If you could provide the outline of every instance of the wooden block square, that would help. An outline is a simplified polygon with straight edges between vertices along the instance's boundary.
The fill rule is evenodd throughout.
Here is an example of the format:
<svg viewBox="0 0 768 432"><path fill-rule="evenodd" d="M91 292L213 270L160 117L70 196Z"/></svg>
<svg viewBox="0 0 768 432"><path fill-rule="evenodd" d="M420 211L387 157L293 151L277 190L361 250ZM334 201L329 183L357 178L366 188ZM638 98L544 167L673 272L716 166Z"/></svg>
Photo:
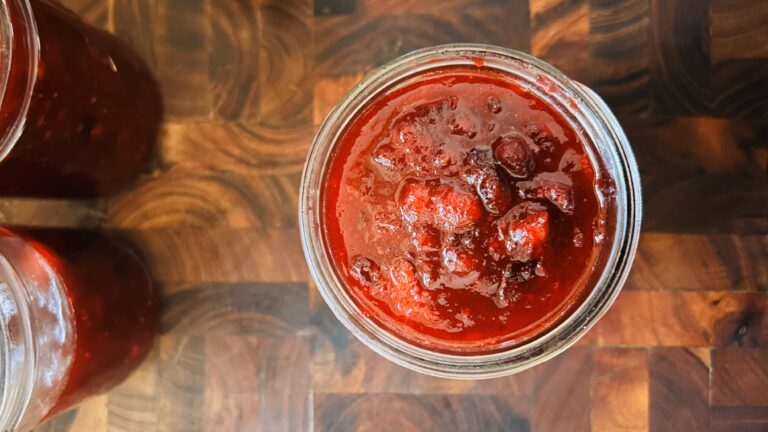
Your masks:
<svg viewBox="0 0 768 432"><path fill-rule="evenodd" d="M763 432L768 430L768 407L726 407L716 406L711 408L711 421L710 432Z"/></svg>
<svg viewBox="0 0 768 432"><path fill-rule="evenodd" d="M768 3L763 1L747 0L712 0L710 12L711 44L710 52L713 62L731 59L745 59L768 58L768 24Z"/></svg>
<svg viewBox="0 0 768 432"><path fill-rule="evenodd" d="M355 14L343 16L319 17L315 19L315 62L320 76L327 77L353 75L370 70L410 51L435 45L460 42L490 43L526 51L530 51L530 32L528 8L529 0L512 0L505 2L468 0L403 2L369 0L357 2Z"/></svg>
<svg viewBox="0 0 768 432"><path fill-rule="evenodd" d="M651 32L651 90L654 100L652 112L665 115L694 115L711 113L712 98L709 81L710 70L708 22L709 16L709 2L697 0L650 0Z"/></svg>
<svg viewBox="0 0 768 432"><path fill-rule="evenodd" d="M712 351L712 392L711 401L712 405L727 406L739 406L768 407L768 350L758 349L726 348Z"/></svg>
<svg viewBox="0 0 768 432"><path fill-rule="evenodd" d="M313 402L314 409L315 431L322 432L374 431L381 432L439 432L455 430L460 431L507 432L526 432L531 430L528 418L528 403L527 399L504 396L455 395L355 394L316 393Z"/></svg>
<svg viewBox="0 0 768 432"><path fill-rule="evenodd" d="M592 59L589 70L590 74L587 79L587 83L600 94L614 111L620 113L643 114L650 110L652 102L649 91L650 85L649 69L650 55L649 49L650 19L648 0L589 0L589 52Z"/></svg>
<svg viewBox="0 0 768 432"><path fill-rule="evenodd" d="M530 1L531 27L531 53L555 66L571 78L585 82L589 82L593 65L589 50L589 6L587 0L556 0L552 1Z"/></svg>
<svg viewBox="0 0 768 432"><path fill-rule="evenodd" d="M599 349L593 353L593 370L591 382L591 423L593 431L606 431L610 430L625 431L648 431L649 398L648 389L648 352L643 349Z"/></svg>
<svg viewBox="0 0 768 432"><path fill-rule="evenodd" d="M707 358L698 357L699 353L682 348L654 348L650 350L649 363L649 386L650 430L657 431L706 431L709 427L709 368L707 362L709 355L708 350L703 353Z"/></svg>
<svg viewBox="0 0 768 432"><path fill-rule="evenodd" d="M206 336L206 352L204 424L204 430L249 431L253 430L278 431L308 430L308 375L309 353L304 334L297 333L278 337L261 335L245 336Z"/></svg>
<svg viewBox="0 0 768 432"><path fill-rule="evenodd" d="M532 420L533 430L552 432L578 432L591 430L590 413L591 402L590 379L592 372L592 349L588 347L574 346L564 353L534 368L535 380Z"/></svg>

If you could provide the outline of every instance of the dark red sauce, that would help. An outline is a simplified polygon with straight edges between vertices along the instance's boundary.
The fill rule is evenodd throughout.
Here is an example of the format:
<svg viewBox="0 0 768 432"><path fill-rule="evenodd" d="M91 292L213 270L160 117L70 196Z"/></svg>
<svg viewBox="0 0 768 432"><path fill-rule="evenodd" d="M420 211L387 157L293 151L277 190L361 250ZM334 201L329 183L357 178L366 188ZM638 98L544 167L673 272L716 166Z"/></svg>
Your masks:
<svg viewBox="0 0 768 432"><path fill-rule="evenodd" d="M54 415L89 396L106 391L123 380L140 364L152 347L159 320L159 300L148 273L136 253L108 236L83 231L37 230L14 230L15 234L27 241L35 251L41 254L58 275L71 306L74 319L74 358L66 379L66 385L48 416ZM30 255L29 260L35 260L35 256Z"/></svg>
<svg viewBox="0 0 768 432"><path fill-rule="evenodd" d="M328 169L323 194L326 245L351 298L366 315L394 334L419 345L446 352L491 351L502 343L520 343L540 335L573 311L587 292L586 284L600 251L606 216L598 190L599 164L592 160L582 139L558 111L505 74L480 68L454 68L431 72L400 84L376 98L353 119L338 142Z"/></svg>
<svg viewBox="0 0 768 432"><path fill-rule="evenodd" d="M39 32L40 48L39 63L24 130L8 157L0 165L0 195L96 197L116 192L128 186L141 173L152 154L162 115L162 106L158 88L147 67L140 58L112 35L87 25L69 10L52 0L29 0ZM19 112L28 82L29 41L22 37L28 27L14 1L8 1L14 31L13 60L5 95L0 108L0 134L6 134Z"/></svg>

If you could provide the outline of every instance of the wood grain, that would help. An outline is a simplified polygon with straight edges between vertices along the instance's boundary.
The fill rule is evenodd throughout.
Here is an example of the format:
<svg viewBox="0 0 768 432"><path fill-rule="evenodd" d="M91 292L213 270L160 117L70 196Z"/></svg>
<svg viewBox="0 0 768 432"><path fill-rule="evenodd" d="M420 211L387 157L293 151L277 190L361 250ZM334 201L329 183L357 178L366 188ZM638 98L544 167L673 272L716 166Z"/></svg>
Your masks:
<svg viewBox="0 0 768 432"><path fill-rule="evenodd" d="M264 0L259 2L260 12L260 21L259 82L260 88L258 124L269 129L290 129L309 125L311 121L312 92L314 75L311 62L315 35L311 0Z"/></svg>
<svg viewBox="0 0 768 432"><path fill-rule="evenodd" d="M656 432L667 431L705 431L709 429L709 365L694 352L681 348L655 348L650 351L649 358L649 384L650 406L649 430ZM686 404L679 404L679 400L684 400ZM705 350L704 355L709 356L709 352Z"/></svg>
<svg viewBox="0 0 768 432"><path fill-rule="evenodd" d="M273 129L256 124L205 122L168 122L164 129L164 145L160 150L159 157L162 166L225 171L246 176L256 174L291 174L300 173L315 131L308 125L293 128ZM222 147L222 142L232 143Z"/></svg>
<svg viewBox="0 0 768 432"><path fill-rule="evenodd" d="M618 113L643 114L650 111L652 103L650 96L650 73L649 69L650 57L649 41L650 25L649 2L645 0L590 0L589 16L590 24L589 51L593 59L590 65L591 75L588 82Z"/></svg>
<svg viewBox="0 0 768 432"><path fill-rule="evenodd" d="M156 12L157 24L155 41L157 66L156 71L164 99L166 118L209 118L213 102L208 83L208 60L210 49L210 27L206 17L209 12L210 0L166 0L155 3L158 7Z"/></svg>
<svg viewBox="0 0 768 432"><path fill-rule="evenodd" d="M129 231L132 241L146 258L148 266L156 281L164 283L191 283L266 281L289 282L306 281L308 273L298 239L298 229L271 230L254 230L220 229L204 230L192 227L158 230Z"/></svg>
<svg viewBox="0 0 768 432"><path fill-rule="evenodd" d="M726 348L712 351L712 404L722 406L757 406L768 407L768 394L764 391L768 383L768 351L756 349Z"/></svg>
<svg viewBox="0 0 768 432"><path fill-rule="evenodd" d="M628 289L657 291L664 290L701 290L768 291L768 270L765 265L768 260L768 236L760 235L712 235L649 233L641 236L638 250L627 285Z"/></svg>
<svg viewBox="0 0 768 432"><path fill-rule="evenodd" d="M726 292L711 291L697 292L684 292L624 291L610 310L594 328L594 342L599 345L624 346L717 347L735 345L739 346L764 347L768 342L768 298L766 293Z"/></svg>
<svg viewBox="0 0 768 432"><path fill-rule="evenodd" d="M762 407L720 407L716 406L712 408L711 419L711 432L762 432L768 429L768 408Z"/></svg>
<svg viewBox="0 0 768 432"><path fill-rule="evenodd" d="M133 190L112 201L107 209L108 216L114 226L121 229L150 230L171 227L206 227L210 229L223 228L284 228L297 226L298 210L297 194L301 172L273 175L262 175L255 173L239 174L231 171L209 170L175 169L157 177L147 178Z"/></svg>
<svg viewBox="0 0 768 432"><path fill-rule="evenodd" d="M591 418L592 430L599 431L648 431L649 400L648 375L648 354L646 350L640 349L627 350L623 349L602 349L595 352L593 356L593 372L591 384L592 403L591 408Z"/></svg>
<svg viewBox="0 0 768 432"><path fill-rule="evenodd" d="M211 28L212 51L209 60L209 76L215 116L220 119L230 121L241 119L258 118L261 86L260 73L261 37L259 19L258 2L244 1L214 1L208 16Z"/></svg>
<svg viewBox="0 0 768 432"><path fill-rule="evenodd" d="M590 378L593 372L592 350L588 347L577 346L552 360L533 369L535 376L535 386L533 392L533 409L532 420L533 430L539 431L564 432L570 432L591 431L591 425L590 414L592 402L592 395L590 389Z"/></svg>
<svg viewBox="0 0 768 432"><path fill-rule="evenodd" d="M435 432L448 430L502 432L526 432L530 430L525 399L521 401L511 397L462 395L456 396L426 395L422 396L390 394L351 395L322 393L315 396L315 420L318 430L333 432L351 431L404 432Z"/></svg>
<svg viewBox="0 0 768 432"><path fill-rule="evenodd" d="M768 38L768 5L764 2L758 2L746 0L713 0L710 11L711 41L711 58L714 62L729 59L745 59L768 58L768 46L765 42Z"/></svg>
<svg viewBox="0 0 768 432"><path fill-rule="evenodd" d="M654 111L668 115L690 115L711 113L712 98L709 80L709 62L708 1L692 0L650 0L650 13L653 18L651 25L651 70L652 92L654 99Z"/></svg>
<svg viewBox="0 0 768 432"><path fill-rule="evenodd" d="M369 70L407 52L432 45L468 41L495 44L528 51L530 44L528 0L512 0L508 2L498 2L491 0L457 0L447 1L432 0L410 3L389 0L380 2L369 0L359 3L355 16L320 17L316 19L315 63L320 69L319 74L324 77L355 74ZM363 46L367 49L357 49Z"/></svg>
<svg viewBox="0 0 768 432"><path fill-rule="evenodd" d="M589 7L587 0L547 0L530 3L531 49L532 54L550 63L561 70L569 76L577 80L586 80L590 75L590 69L595 67L588 48L590 32Z"/></svg>

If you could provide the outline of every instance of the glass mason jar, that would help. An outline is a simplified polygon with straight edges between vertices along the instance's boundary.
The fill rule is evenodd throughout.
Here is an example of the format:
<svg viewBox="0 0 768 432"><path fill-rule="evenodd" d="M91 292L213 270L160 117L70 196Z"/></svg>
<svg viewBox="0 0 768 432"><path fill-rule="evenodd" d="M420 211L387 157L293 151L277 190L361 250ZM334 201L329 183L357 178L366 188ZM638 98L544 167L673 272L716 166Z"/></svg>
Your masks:
<svg viewBox="0 0 768 432"><path fill-rule="evenodd" d="M122 381L137 367L152 347L158 324L158 298L145 267L132 251L105 235L79 231L49 230L0 229L0 431L30 430L45 420L79 402L85 397L105 391Z"/></svg>
<svg viewBox="0 0 768 432"><path fill-rule="evenodd" d="M0 0L0 162L0 195L90 198L114 193L130 185L141 172L151 156L162 116L162 105L157 85L143 61L112 35L87 25L73 13L52 0Z"/></svg>
<svg viewBox="0 0 768 432"><path fill-rule="evenodd" d="M631 148L619 123L605 103L593 92L541 60L520 52L493 46L469 44L458 44L433 47L408 54L374 71L348 93L329 115L318 131L306 162L301 184L299 216L302 242L309 268L324 299L338 319L363 343L387 359L412 370L440 377L467 379L491 378L515 373L536 365L561 353L583 336L608 309L617 297L628 275L638 242L641 219L641 194L639 173ZM328 166L337 143L351 121L373 100L398 84L427 72L452 67L476 67L501 72L543 100L561 114L581 137L591 157L600 160L610 181L610 192L605 195L607 214L605 241L586 286L588 293L582 302L575 305L559 323L531 340L499 346L490 352L444 353L418 346L377 324L360 309L349 295L335 266L325 238L322 201Z"/></svg>

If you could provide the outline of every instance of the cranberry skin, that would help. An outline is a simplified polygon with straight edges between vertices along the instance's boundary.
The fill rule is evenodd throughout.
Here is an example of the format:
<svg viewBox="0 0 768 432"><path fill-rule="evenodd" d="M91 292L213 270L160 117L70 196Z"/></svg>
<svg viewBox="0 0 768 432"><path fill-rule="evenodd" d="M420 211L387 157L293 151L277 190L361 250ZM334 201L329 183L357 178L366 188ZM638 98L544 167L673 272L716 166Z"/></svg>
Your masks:
<svg viewBox="0 0 768 432"><path fill-rule="evenodd" d="M493 145L493 155L497 162L514 178L523 179L529 177L535 168L535 164L531 150L523 137L516 135L506 135L499 138Z"/></svg>
<svg viewBox="0 0 768 432"><path fill-rule="evenodd" d="M508 184L502 180L495 170L487 170L482 176L480 180L477 184L477 192L479 197L485 208L491 215L496 216L502 214L508 210L511 202L511 194Z"/></svg>

